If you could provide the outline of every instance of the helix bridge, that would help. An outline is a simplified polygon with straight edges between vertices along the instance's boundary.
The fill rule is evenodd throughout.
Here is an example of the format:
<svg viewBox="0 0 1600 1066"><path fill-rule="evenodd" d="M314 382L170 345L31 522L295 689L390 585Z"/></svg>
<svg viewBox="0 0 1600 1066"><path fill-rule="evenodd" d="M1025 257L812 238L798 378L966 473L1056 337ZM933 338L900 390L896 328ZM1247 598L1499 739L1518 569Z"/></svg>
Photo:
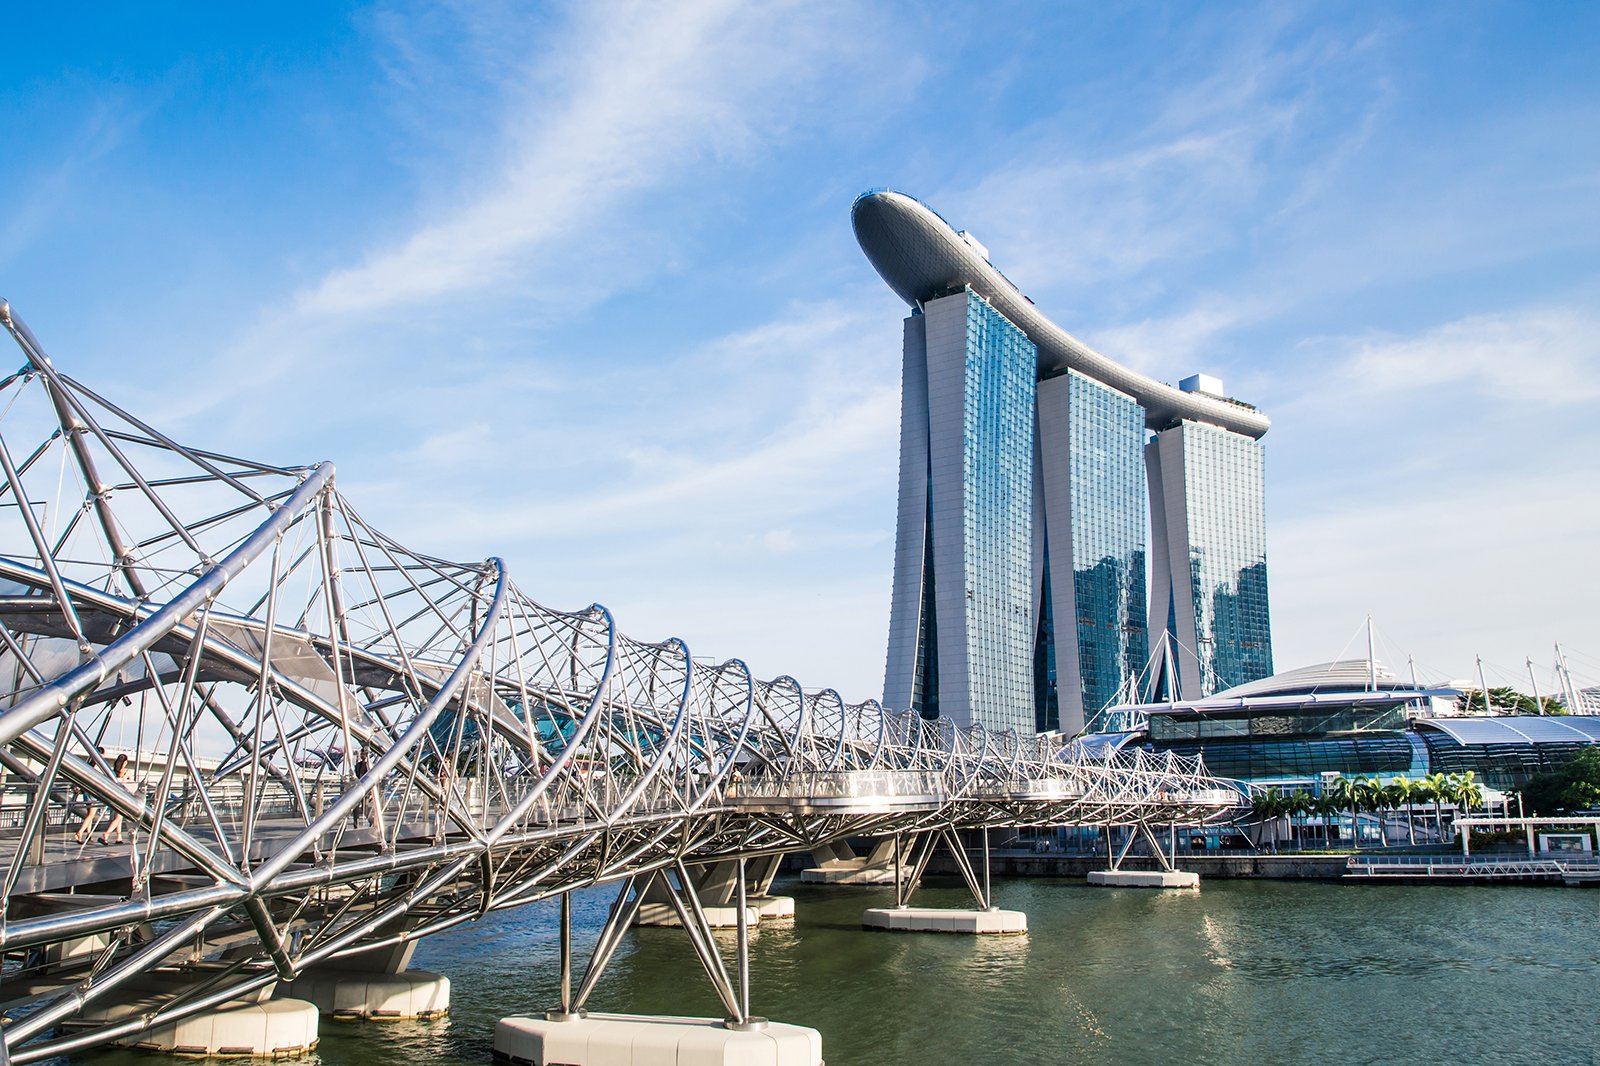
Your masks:
<svg viewBox="0 0 1600 1066"><path fill-rule="evenodd" d="M1234 807L1239 794L1192 763L1138 752L1090 758L1054 741L923 719L782 677L761 681L737 658L711 666L676 638L649 643L624 635L604 606L554 611L524 594L499 558L464 564L416 552L369 525L338 489L332 463L283 467L183 445L56 368L6 303L0 320L21 349L21 366L0 381L0 806L2 1058L22 1064L117 1040L271 989L339 960L405 958L417 940L496 911L610 883L618 897L575 996L570 987L570 925L564 926L562 1009L578 1010L650 886L665 889L714 979L721 964L703 929L691 871L736 859L742 898L745 862L821 848L851 836L926 843L996 826L1201 824ZM726 979L718 984L733 1017L748 1007Z"/></svg>

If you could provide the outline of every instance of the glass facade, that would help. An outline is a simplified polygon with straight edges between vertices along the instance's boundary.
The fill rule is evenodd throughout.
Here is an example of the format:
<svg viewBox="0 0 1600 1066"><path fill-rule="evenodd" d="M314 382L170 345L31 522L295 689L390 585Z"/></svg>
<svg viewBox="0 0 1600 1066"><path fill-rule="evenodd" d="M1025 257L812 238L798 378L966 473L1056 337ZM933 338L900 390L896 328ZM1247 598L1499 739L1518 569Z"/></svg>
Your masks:
<svg viewBox="0 0 1600 1066"><path fill-rule="evenodd" d="M936 598L937 590L932 562L932 526L931 505L932 493L930 484L928 492L929 504L924 533L924 557L927 561L923 569L920 603L920 620L916 648L910 708L929 720L939 719L938 649Z"/></svg>
<svg viewBox="0 0 1600 1066"><path fill-rule="evenodd" d="M1170 751L1185 757L1201 757L1208 772L1226 777L1244 780L1285 777L1312 777L1328 771L1348 775L1385 775L1415 773L1413 747L1404 731L1375 731L1334 737L1287 739L1173 741L1156 745L1157 751Z"/></svg>
<svg viewBox="0 0 1600 1066"><path fill-rule="evenodd" d="M1432 772L1455 773L1473 771L1486 787L1504 790L1520 789L1536 774L1558 769L1578 753L1592 746L1580 741L1561 743L1517 743L1463 744L1443 733L1430 730L1423 734Z"/></svg>
<svg viewBox="0 0 1600 1066"><path fill-rule="evenodd" d="M968 696L972 719L993 728L1014 728L1025 734L1034 729L1032 659L1033 461L1036 349L1026 336L980 297L968 291L963 416L962 479L962 525Z"/></svg>
<svg viewBox="0 0 1600 1066"><path fill-rule="evenodd" d="M1184 449L1183 488L1187 511L1188 562L1195 627L1195 654L1200 662L1201 697L1273 674L1267 584L1263 446L1257 440L1204 424L1185 422L1181 428Z"/></svg>
<svg viewBox="0 0 1600 1066"><path fill-rule="evenodd" d="M1244 712L1229 715L1197 714L1151 714L1149 722L1150 738L1156 742L1264 737L1268 738L1322 736L1332 733L1380 730L1403 730L1406 723L1404 704L1391 704L1383 707L1342 707L1336 710L1322 709Z"/></svg>
<svg viewBox="0 0 1600 1066"><path fill-rule="evenodd" d="M1055 643L1055 623L1051 592L1051 570L1047 544L1043 553L1042 600L1039 613L1039 621L1034 646L1034 702L1036 730L1042 733L1061 729L1059 682Z"/></svg>
<svg viewBox="0 0 1600 1066"><path fill-rule="evenodd" d="M1147 495L1143 453L1144 413L1135 400L1070 370L1067 376L1071 542L1075 601L1075 621L1083 709L1087 716L1118 700L1119 694L1144 665L1149 653L1146 614L1146 525Z"/></svg>
<svg viewBox="0 0 1600 1066"><path fill-rule="evenodd" d="M1484 786L1500 790L1519 790L1536 774L1560 768L1575 755L1594 746L1588 741L1511 740L1464 744L1442 726L1408 723L1404 705L1346 707L1335 710L1311 708L1219 714L1150 714L1147 748L1203 759L1208 772L1245 780L1312 776L1332 772L1347 776L1404 774L1415 779L1431 773L1459 774L1471 771Z"/></svg>

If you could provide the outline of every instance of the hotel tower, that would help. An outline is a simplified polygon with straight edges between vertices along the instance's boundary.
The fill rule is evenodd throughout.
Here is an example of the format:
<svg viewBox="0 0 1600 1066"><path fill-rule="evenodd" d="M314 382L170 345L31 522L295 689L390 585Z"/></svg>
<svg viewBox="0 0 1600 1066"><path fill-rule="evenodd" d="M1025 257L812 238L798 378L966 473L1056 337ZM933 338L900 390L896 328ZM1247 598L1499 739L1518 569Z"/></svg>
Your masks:
<svg viewBox="0 0 1600 1066"><path fill-rule="evenodd" d="M1175 388L1121 366L1087 347L1047 319L991 264L984 246L911 197L881 190L858 198L851 213L857 238L878 273L912 308L904 329L898 517L884 703L891 707L996 728L1077 732L1106 705L1171 695L1193 698L1271 674L1260 438L1271 423L1253 407L1225 397L1217 380L1199 374Z"/></svg>

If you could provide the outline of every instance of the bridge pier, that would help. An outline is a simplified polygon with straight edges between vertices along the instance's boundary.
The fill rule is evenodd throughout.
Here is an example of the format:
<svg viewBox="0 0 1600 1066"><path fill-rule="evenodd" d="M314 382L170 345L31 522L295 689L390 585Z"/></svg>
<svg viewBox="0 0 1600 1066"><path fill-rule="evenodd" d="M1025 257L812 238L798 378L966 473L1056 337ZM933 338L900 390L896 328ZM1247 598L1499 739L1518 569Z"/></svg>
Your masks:
<svg viewBox="0 0 1600 1066"><path fill-rule="evenodd" d="M694 890L701 903L706 920L712 928L735 928L739 922L734 903L738 860L725 860L693 867ZM748 895L746 921L752 922L793 917L795 908L793 897L770 895L770 888L781 864L781 855L746 860L748 884L752 891ZM678 926L682 924L670 900L670 890L660 878L651 883L635 920L637 926Z"/></svg>
<svg viewBox="0 0 1600 1066"><path fill-rule="evenodd" d="M1139 822L1136 831L1130 833L1121 850L1112 859L1109 869L1102 871L1090 871L1087 875L1088 885L1106 887L1129 887L1171 889L1199 889L1199 873L1177 870L1147 824ZM1145 840L1151 853L1160 865L1162 869L1146 871L1123 870L1119 867L1139 838ZM1106 826L1108 854L1110 856L1110 826Z"/></svg>
<svg viewBox="0 0 1600 1066"><path fill-rule="evenodd" d="M770 1022L760 1029L740 1030L710 1019L606 1014L594 1014L558 1021L535 1017L516 1017L500 1020L494 1035L495 1058L527 1066L683 1066L690 1063L723 1066L822 1066L821 1038L816 1029Z"/></svg>
<svg viewBox="0 0 1600 1066"><path fill-rule="evenodd" d="M772 1022L750 1014L749 926L758 909L751 906L745 859L731 860L737 934L737 981L731 980L696 890L696 881L681 862L675 863L676 885L665 869L629 877L620 888L578 988L573 994L570 893L561 896L560 959L560 997L558 1007L540 1016L502 1018L495 1028L494 1057L527 1066L714 1066L823 1066L820 1035L815 1029ZM583 1006L619 945L623 932L638 919L638 913L657 890L664 894L728 1012L723 1020L644 1015L590 1014Z"/></svg>
<svg viewBox="0 0 1600 1066"><path fill-rule="evenodd" d="M846 841L842 840L813 849L811 854L816 866L803 870L800 878L805 883L868 885L885 885L894 883L893 837L877 841L867 856L857 856Z"/></svg>
<svg viewBox="0 0 1600 1066"><path fill-rule="evenodd" d="M300 999L262 997L258 999L239 999L112 1041L119 1046L174 1055L215 1057L298 1058L315 1050L319 1036L319 1012L314 1005ZM66 1029L124 1021L137 1015L155 1013L169 998L158 991L124 997L86 1008Z"/></svg>
<svg viewBox="0 0 1600 1066"><path fill-rule="evenodd" d="M902 838L891 838L893 879L896 889L896 904L889 908L869 908L863 913L862 928L892 931L953 933L985 935L1018 935L1027 933L1027 915L1022 912L997 908L992 903L987 828L984 833L982 878L978 877L959 838L952 829L943 829L926 835L909 877L904 876ZM918 886L929 862L941 839L946 844L979 907L975 909L943 908L917 908L909 906L909 898ZM919 844L914 842L910 851L916 855Z"/></svg>
<svg viewBox="0 0 1600 1066"><path fill-rule="evenodd" d="M323 1015L340 1020L400 1020L439 1018L449 1011L451 986L448 976L408 968L416 947L415 941L339 959L307 970L292 981L279 985L278 995L308 1001Z"/></svg>

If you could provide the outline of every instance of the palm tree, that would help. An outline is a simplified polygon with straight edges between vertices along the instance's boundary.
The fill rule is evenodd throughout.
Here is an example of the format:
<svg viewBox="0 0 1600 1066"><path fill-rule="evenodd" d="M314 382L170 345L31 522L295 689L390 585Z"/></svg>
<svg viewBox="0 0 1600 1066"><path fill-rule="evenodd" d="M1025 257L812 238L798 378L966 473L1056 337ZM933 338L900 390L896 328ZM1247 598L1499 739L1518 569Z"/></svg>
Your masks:
<svg viewBox="0 0 1600 1066"><path fill-rule="evenodd" d="M1356 781L1341 775L1328 784L1328 795L1337 802L1337 810L1350 810L1351 820L1351 839L1353 848L1359 851L1359 833L1358 828L1359 808L1361 801L1360 789Z"/></svg>
<svg viewBox="0 0 1600 1066"><path fill-rule="evenodd" d="M1251 793L1251 816L1257 821L1256 844L1260 848L1269 823L1277 818L1281 812L1283 800L1277 788L1268 788L1262 791ZM1274 841L1277 836L1274 830Z"/></svg>
<svg viewBox="0 0 1600 1066"><path fill-rule="evenodd" d="M1442 801L1450 798L1450 776L1440 772L1436 772L1428 775L1423 782L1427 790L1427 797L1432 800L1435 811L1435 823L1436 839L1442 842L1444 838L1442 823Z"/></svg>
<svg viewBox="0 0 1600 1066"><path fill-rule="evenodd" d="M1473 808L1483 804L1482 786L1475 780L1475 772L1470 770L1451 777L1451 799L1458 803L1463 815L1470 815Z"/></svg>
<svg viewBox="0 0 1600 1066"><path fill-rule="evenodd" d="M1332 818L1342 807L1337 797L1328 791L1314 798L1315 810L1323 819L1324 838L1323 842L1326 847L1332 848Z"/></svg>
<svg viewBox="0 0 1600 1066"><path fill-rule="evenodd" d="M1415 846L1413 811L1411 805L1417 795L1417 785L1405 776L1395 776L1385 790L1390 799L1391 805L1397 808L1404 807L1405 811L1409 845Z"/></svg>
<svg viewBox="0 0 1600 1066"><path fill-rule="evenodd" d="M1310 794L1303 790L1296 790L1289 798L1289 811L1291 818L1291 832L1297 849L1304 847L1303 833L1304 829L1304 817L1315 809L1315 800ZM1293 819L1297 816L1301 818L1301 822L1298 826Z"/></svg>
<svg viewBox="0 0 1600 1066"><path fill-rule="evenodd" d="M1387 847L1387 834L1385 812L1391 808L1382 781L1374 776L1361 779L1359 783L1364 808L1372 813L1377 817L1380 839L1380 846Z"/></svg>

